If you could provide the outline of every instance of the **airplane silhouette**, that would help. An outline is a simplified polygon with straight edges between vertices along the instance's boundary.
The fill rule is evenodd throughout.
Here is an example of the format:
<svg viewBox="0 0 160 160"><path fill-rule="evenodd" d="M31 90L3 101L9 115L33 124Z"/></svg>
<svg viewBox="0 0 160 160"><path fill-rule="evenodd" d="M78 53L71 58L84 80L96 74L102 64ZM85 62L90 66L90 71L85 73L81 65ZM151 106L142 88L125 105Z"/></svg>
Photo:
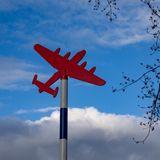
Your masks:
<svg viewBox="0 0 160 160"><path fill-rule="evenodd" d="M69 57L71 53L69 52L68 52L63 56L59 54L60 52L60 48L58 48L54 51L52 51L45 47L39 44L35 44L37 45L34 45L34 49L54 68L58 70L57 72L53 74L49 80L47 82L43 83L36 78L38 78L37 74L35 74L33 79L32 84L35 84L39 89L39 91L40 93L44 91L56 97L59 88L57 87L54 89L53 90L50 86L54 83L59 79L65 79L69 77L84 81L92 84L100 86L105 84L106 82L102 79L94 74L96 67L94 67L89 70L85 69L85 67L87 64L87 62L86 61L79 65L78 63L81 61L84 56L85 56L86 52L85 50L78 51L70 60Z"/></svg>

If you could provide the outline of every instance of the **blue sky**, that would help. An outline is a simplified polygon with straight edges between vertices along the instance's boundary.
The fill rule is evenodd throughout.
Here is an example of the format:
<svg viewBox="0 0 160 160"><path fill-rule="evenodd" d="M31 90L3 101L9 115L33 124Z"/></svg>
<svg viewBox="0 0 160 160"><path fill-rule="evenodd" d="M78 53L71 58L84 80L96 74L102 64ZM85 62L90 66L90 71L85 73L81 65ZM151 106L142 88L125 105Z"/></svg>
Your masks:
<svg viewBox="0 0 160 160"><path fill-rule="evenodd" d="M61 48L61 54L65 54L68 50L74 55L76 51L83 49L88 50L85 59L88 63L87 67L88 69L95 65L97 67L96 74L104 78L108 83L103 87L92 86L76 80L69 79L69 107L79 107L83 108L93 106L104 112L122 114L143 115L143 111L136 105L142 102L137 101L138 86L129 88L126 93L112 93L111 86L117 87L122 80L122 71L128 74L132 77L136 77L145 70L138 64L141 62L151 62L154 57L149 55L150 51L149 49L152 43L151 37L145 32L148 25L148 13L142 4L134 2L131 4L126 5L125 0L119 5L127 8L117 13L119 18L112 23L110 23L103 14L92 10L93 6L88 4L86 0L76 1L53 1L49 0L45 1L26 1L9 1L1 1L0 14L0 33L1 37L0 42L0 62L1 66L0 71L0 107L1 109L0 116L14 117L14 116L25 119L37 119L45 115L49 115L53 111L53 107L59 107L60 94L55 99L45 93L39 94L37 89L31 83L34 73L38 73L40 80L45 81L56 71L48 65L33 49L34 43L39 43L53 50L59 47ZM58 81L54 86L60 86Z"/></svg>
<svg viewBox="0 0 160 160"><path fill-rule="evenodd" d="M149 24L148 20L149 16L146 9L139 0L121 0L119 5L120 11L117 13L118 19L110 23L102 13L93 11L93 5L88 4L88 0L23 0L0 0L0 101L0 159L7 160L58 160L59 112L60 94L55 98L45 93L38 94L38 88L31 84L33 76L36 72L40 80L45 82L56 70L54 69L35 52L33 48L34 44L39 43L53 50L60 47L62 56L69 51L74 55L78 50L87 49L87 54L83 61L88 61L87 70L96 65L96 74L104 78L107 82L105 86L99 87L82 82L73 79L69 79L69 114L68 123L69 139L68 148L70 160L86 160L90 159L95 160L99 159L103 160L107 158L111 160L159 160L160 155L159 150L160 146L159 135L159 126L157 126L145 144L135 144L132 139L140 140L145 137L147 130L140 128L139 123L144 120L141 116L145 113L136 105L146 103L138 100L137 96L141 84L131 87L124 93L120 92L116 93L112 93L111 86L119 87L119 83L122 82L122 72L126 73L133 78L137 77L146 70L140 66L140 62L151 63L155 60L156 55L150 56L150 47L152 44L152 37L146 33L146 29ZM60 80L53 85L53 87L60 86Z"/></svg>

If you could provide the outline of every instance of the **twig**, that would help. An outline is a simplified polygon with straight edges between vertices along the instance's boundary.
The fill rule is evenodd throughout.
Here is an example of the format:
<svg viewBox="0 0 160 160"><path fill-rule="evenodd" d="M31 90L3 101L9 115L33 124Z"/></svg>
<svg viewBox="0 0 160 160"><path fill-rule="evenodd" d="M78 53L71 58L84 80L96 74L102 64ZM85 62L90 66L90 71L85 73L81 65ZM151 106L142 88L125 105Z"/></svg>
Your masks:
<svg viewBox="0 0 160 160"><path fill-rule="evenodd" d="M152 108L151 112L152 110L151 114L148 124L148 131L145 137L141 140L135 140L135 138L133 138L134 142L137 143L143 143L144 145L144 143L148 138L151 132L156 124L154 123L156 123L155 120L155 115L157 104L158 98L159 100L160 92L160 83L158 89L157 94L154 101L153 102Z"/></svg>
<svg viewBox="0 0 160 160"><path fill-rule="evenodd" d="M155 71L156 69L160 67L160 65L157 66L142 74L142 75L132 82L126 85L121 88L116 90L116 92L121 91L122 91L128 87L136 83L141 80L144 76L151 72Z"/></svg>

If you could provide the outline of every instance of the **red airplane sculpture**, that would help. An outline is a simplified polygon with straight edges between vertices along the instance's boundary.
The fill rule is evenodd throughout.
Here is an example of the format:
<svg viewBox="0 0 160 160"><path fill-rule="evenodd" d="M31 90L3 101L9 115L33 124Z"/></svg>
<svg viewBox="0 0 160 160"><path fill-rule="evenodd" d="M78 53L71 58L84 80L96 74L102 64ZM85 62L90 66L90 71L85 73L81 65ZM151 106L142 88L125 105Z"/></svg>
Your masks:
<svg viewBox="0 0 160 160"><path fill-rule="evenodd" d="M59 79L61 79L69 77L84 81L92 84L100 86L105 84L106 82L102 79L94 74L96 67L91 68L90 70L86 70L85 67L87 64L87 62L84 62L80 65L78 64L82 59L85 56L86 52L85 50L82 50L77 53L76 54L73 58L69 59L70 53L71 52L67 52L64 56L62 56L59 54L60 50L60 48L58 48L54 51L52 51L45 47L39 44L35 44L34 48L50 65L58 70L55 74L53 74L51 78L46 82L44 83L40 82L37 78L39 76L35 75L34 76L32 83L33 84L35 84L39 89L39 91L40 93L44 91L56 97L56 96L58 92L58 87L57 87L54 89L53 90L50 86L54 83Z"/></svg>

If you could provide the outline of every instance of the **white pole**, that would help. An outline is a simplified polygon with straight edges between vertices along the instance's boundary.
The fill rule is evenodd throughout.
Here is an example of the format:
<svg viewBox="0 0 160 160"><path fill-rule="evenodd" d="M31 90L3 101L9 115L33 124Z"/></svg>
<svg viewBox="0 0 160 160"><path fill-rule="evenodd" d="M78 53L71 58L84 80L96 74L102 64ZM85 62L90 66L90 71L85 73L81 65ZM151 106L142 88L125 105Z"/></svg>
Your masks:
<svg viewBox="0 0 160 160"><path fill-rule="evenodd" d="M59 136L60 140L60 160L67 160L67 146L68 130L68 78L66 77L61 80L61 95L60 112L60 138Z"/></svg>

